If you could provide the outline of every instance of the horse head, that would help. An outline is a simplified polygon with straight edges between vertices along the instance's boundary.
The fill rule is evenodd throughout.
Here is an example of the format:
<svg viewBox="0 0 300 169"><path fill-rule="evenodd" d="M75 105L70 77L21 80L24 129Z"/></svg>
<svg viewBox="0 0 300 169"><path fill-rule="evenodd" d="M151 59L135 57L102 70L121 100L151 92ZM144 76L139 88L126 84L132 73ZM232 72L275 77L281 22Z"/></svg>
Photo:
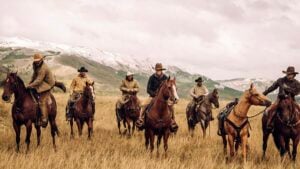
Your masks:
<svg viewBox="0 0 300 169"><path fill-rule="evenodd" d="M162 85L160 90L162 93L164 100L169 101L173 102L172 103L172 104L176 104L178 102L179 98L178 94L177 93L176 82L176 78L172 78L170 77L165 81L164 81Z"/></svg>
<svg viewBox="0 0 300 169"><path fill-rule="evenodd" d="M219 97L218 90L216 89L214 89L212 93L209 94L209 102L213 104L216 108L219 108Z"/></svg>
<svg viewBox="0 0 300 169"><path fill-rule="evenodd" d="M292 97L289 96L284 98L279 101L278 110L279 114L284 122L289 123L290 123L292 119L293 120L294 117L293 117L295 110L294 102L292 98Z"/></svg>
<svg viewBox="0 0 300 169"><path fill-rule="evenodd" d="M271 105L271 101L264 95L262 93L258 92L253 83L251 84L249 89L245 91L245 97L248 102L252 105L264 106L268 106L267 107Z"/></svg>
<svg viewBox="0 0 300 169"><path fill-rule="evenodd" d="M94 86L94 82L90 83L91 82L86 82L86 85L84 89L84 94L83 92L84 97L85 97L92 100L93 99L95 98Z"/></svg>
<svg viewBox="0 0 300 169"><path fill-rule="evenodd" d="M10 100L12 95L21 87L25 87L23 81L18 77L17 72L8 72L7 75L6 79L4 80L3 85L4 91L3 89L2 99L7 102Z"/></svg>

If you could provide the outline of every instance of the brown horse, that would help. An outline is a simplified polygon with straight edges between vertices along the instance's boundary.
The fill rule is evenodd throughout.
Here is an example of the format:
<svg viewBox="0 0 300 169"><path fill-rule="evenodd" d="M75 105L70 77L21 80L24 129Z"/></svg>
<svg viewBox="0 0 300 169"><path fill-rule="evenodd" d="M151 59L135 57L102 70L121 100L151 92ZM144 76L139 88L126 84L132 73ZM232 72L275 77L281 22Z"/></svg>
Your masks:
<svg viewBox="0 0 300 169"><path fill-rule="evenodd" d="M194 110L189 110L191 109L189 105L188 104L186 114L187 118L188 128L191 133L192 137L194 134L194 130L197 123L200 122L201 127L203 132L203 136L205 139L206 135L206 130L209 125L211 117L212 107L213 104L216 108L219 108L219 101L218 90L214 88L213 92L209 93L208 95L204 97L203 101L198 105L200 106L196 106L196 111Z"/></svg>
<svg viewBox="0 0 300 169"><path fill-rule="evenodd" d="M26 89L24 83L20 77L15 73L8 73L6 78L4 82L4 90L2 95L2 99L7 102L10 102L11 96L14 95L15 99L13 103L12 110L13 125L16 135L17 152L19 152L21 125L25 125L27 133L26 136L27 152L29 149L30 143L30 139L32 128L32 124L35 123L35 127L37 131L37 145L40 145L40 141L41 131L40 126L37 125L38 117L38 112L39 110L34 98L29 89ZM55 139L55 135L60 135L55 121L57 112L57 107L55 99L51 93L51 97L48 102L48 116L51 128L51 132L53 144L54 149L56 149Z"/></svg>
<svg viewBox="0 0 300 169"><path fill-rule="evenodd" d="M124 114L124 118L120 121L119 121L117 116L117 121L119 132L120 135L121 133L121 123L123 120L123 125L126 130L125 131L126 133L128 128L128 135L129 137L134 134L136 122L138 119L140 115L140 108L138 99L136 93L133 93L129 95L128 94L126 103L123 105L122 112ZM131 122L133 123L131 128ZM117 113L117 108L116 110L116 115Z"/></svg>
<svg viewBox="0 0 300 169"><path fill-rule="evenodd" d="M267 147L267 143L269 135L272 133L275 144L280 153L281 157L284 157L287 151L291 158L290 150L290 146L289 143L291 139L293 143L292 160L294 161L296 160L297 150L298 145L300 140L300 113L296 106L292 97L289 96L285 98L280 100L279 103L278 107L277 112L274 117L274 130L272 131L268 130L267 127L267 121L268 117L265 113L262 119L263 129L263 157L265 157L265 155Z"/></svg>
<svg viewBox="0 0 300 169"><path fill-rule="evenodd" d="M164 81L157 92L157 94L152 101L151 106L146 114L145 123L145 145L147 150L149 146L150 143L150 151L153 152L154 148L154 143L155 135L157 135L157 149L158 151L161 141L162 137L163 138L164 144L164 148L165 152L167 151L168 147L168 139L170 134L170 130L172 117L171 107L174 103L175 105L179 99L176 88L176 80L169 77L168 80Z"/></svg>
<svg viewBox="0 0 300 169"><path fill-rule="evenodd" d="M228 115L225 119L224 124L224 129L225 133L223 134L222 135L224 147L224 152L227 153L227 142L228 141L229 145L230 155L232 158L238 150L238 149L241 144L242 148L243 159L245 163L247 159L247 140L249 136L249 127L250 127L248 119L247 114L251 106L251 105L268 106L271 104L271 103L267 97L257 91L253 84L251 84L250 89L245 91L241 97L239 102L234 108ZM227 135L227 140L226 139L226 134Z"/></svg>
<svg viewBox="0 0 300 169"><path fill-rule="evenodd" d="M82 132L84 123L86 123L88 126L88 139L92 139L91 138L93 131L93 104L95 95L94 94L94 83L90 84L91 83L86 83L86 86L83 93L80 97L78 101L74 104L73 117L70 121L71 135L72 139L74 137L73 124L73 120L76 122L78 129L79 136L82 136Z"/></svg>

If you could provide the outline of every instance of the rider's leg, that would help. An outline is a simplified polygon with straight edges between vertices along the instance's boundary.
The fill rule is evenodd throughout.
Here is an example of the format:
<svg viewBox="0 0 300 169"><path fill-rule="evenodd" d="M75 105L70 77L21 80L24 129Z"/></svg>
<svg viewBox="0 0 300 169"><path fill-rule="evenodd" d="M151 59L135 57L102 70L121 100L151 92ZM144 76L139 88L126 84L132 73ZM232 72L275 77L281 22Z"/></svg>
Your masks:
<svg viewBox="0 0 300 169"><path fill-rule="evenodd" d="M170 112L171 110L171 118L172 116L171 124L171 130L172 132L176 132L178 130L178 126L175 120L175 116L174 105L170 106L169 105Z"/></svg>
<svg viewBox="0 0 300 169"><path fill-rule="evenodd" d="M150 97L146 99L145 100L141 105L140 117L139 118L136 124L136 125L139 129L143 129L144 125L144 123L145 115L151 101L152 101L152 97Z"/></svg>
<svg viewBox="0 0 300 169"><path fill-rule="evenodd" d="M116 106L116 110L117 120L120 121L122 120L122 111L121 113L122 109L122 98L121 98L117 101Z"/></svg>
<svg viewBox="0 0 300 169"><path fill-rule="evenodd" d="M276 113L276 112L279 102L278 98L269 108L268 107L266 111L268 119L267 120L267 128L272 129L273 129L273 118Z"/></svg>
<svg viewBox="0 0 300 169"><path fill-rule="evenodd" d="M48 122L48 107L47 103L49 98L50 100L50 91L47 91L40 94L40 99L39 104L40 102L41 115L42 115L40 120L40 124L42 127L46 127Z"/></svg>

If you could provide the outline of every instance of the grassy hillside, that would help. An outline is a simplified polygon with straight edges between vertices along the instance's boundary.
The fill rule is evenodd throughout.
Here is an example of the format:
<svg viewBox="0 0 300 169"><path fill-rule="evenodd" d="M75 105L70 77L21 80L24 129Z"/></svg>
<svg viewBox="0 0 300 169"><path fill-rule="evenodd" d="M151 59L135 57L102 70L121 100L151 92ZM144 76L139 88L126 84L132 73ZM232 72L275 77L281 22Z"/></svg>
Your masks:
<svg viewBox="0 0 300 169"><path fill-rule="evenodd" d="M36 148L36 133L34 128L31 139L31 149L29 153L25 155L25 128L22 129L21 144L21 151L18 155L15 151L15 136L11 121L10 115L2 117L1 124L5 123L6 125L0 127L0 168L14 169L12 168L33 169L49 168L54 169L72 169L76 168L85 169L93 169L97 168L110 169L145 169L149 168L162 169L233 169L270 169L293 168L288 157L283 164L280 160L279 154L274 147L273 141L270 138L266 161L261 160L261 152L262 137L260 116L250 120L252 128L249 140L250 151L247 165L242 165L240 153L233 162L227 163L223 154L222 141L216 134L217 121L213 121L210 127L210 134L207 138L203 139L199 127L196 128L195 137L190 137L187 128L185 114L186 100L181 100L176 108L176 118L180 127L177 135L173 136L169 139L169 150L166 158L163 152L163 144L160 148L160 154L156 156L156 150L151 157L149 152L145 150L143 132L138 132L131 138L119 135L117 129L115 120L114 105L117 97L107 96L98 96L96 104L97 110L94 125L94 135L91 141L87 141L87 129L84 125L84 132L82 138L78 137L76 126L75 129L76 136L74 140L70 140L70 132L68 124L65 121L64 110L67 100L67 95L59 93L55 95L58 105L58 115L57 120L58 126L61 132L61 136L57 140L57 152L53 151L49 129L42 129L42 142L40 147ZM4 104L0 101L1 114L11 114L7 111L4 113L3 108L9 111L11 104ZM263 109L259 107L252 107L250 113L252 115ZM294 169L300 166L298 161ZM218 110L214 110L215 116ZM226 102L222 102L223 107ZM300 160L298 155L297 161Z"/></svg>
<svg viewBox="0 0 300 169"><path fill-rule="evenodd" d="M92 61L80 56L63 54L53 51L44 51L43 54L46 55L51 55L46 57L46 62L53 71L56 76L58 80L65 82L69 86L71 79L77 75L76 71L79 67L84 66L89 70L89 75L97 82L96 87L100 94L109 95L120 95L119 87L121 80L125 77L126 72L121 70L116 70L110 67L106 66L94 61ZM32 61L30 57L37 52L36 50L21 48L14 49L10 48L0 48L0 64L9 67L13 69L17 69L21 77L27 82L29 81L32 73ZM189 91L195 83L194 80L200 75L193 75L178 69L175 73L167 71L166 74L170 75L175 76L177 80L178 90L180 97L184 98L188 98ZM140 96L146 96L146 87L148 79L150 75L143 73L136 72L135 78L139 81L141 88ZM229 88L220 89L220 94L221 98L226 99L232 99L235 97L239 97L240 92ZM218 83L217 83L206 77L204 77L205 81L204 83L211 92ZM4 75L0 75L0 80L3 80Z"/></svg>

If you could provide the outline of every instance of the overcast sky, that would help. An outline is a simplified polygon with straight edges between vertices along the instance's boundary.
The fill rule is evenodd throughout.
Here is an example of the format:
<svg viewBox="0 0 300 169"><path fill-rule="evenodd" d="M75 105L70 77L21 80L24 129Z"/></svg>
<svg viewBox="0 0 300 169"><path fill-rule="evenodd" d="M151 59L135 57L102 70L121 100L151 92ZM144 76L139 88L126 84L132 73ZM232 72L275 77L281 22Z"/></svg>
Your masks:
<svg viewBox="0 0 300 169"><path fill-rule="evenodd" d="M15 36L23 37L35 40L86 46L96 47L109 51L137 57L149 57L156 61L169 64L174 64L215 79L226 79L238 77L260 77L272 79L282 76L281 71L291 64L300 72L300 0L162 0L50 0L0 0L0 36L8 37Z"/></svg>

